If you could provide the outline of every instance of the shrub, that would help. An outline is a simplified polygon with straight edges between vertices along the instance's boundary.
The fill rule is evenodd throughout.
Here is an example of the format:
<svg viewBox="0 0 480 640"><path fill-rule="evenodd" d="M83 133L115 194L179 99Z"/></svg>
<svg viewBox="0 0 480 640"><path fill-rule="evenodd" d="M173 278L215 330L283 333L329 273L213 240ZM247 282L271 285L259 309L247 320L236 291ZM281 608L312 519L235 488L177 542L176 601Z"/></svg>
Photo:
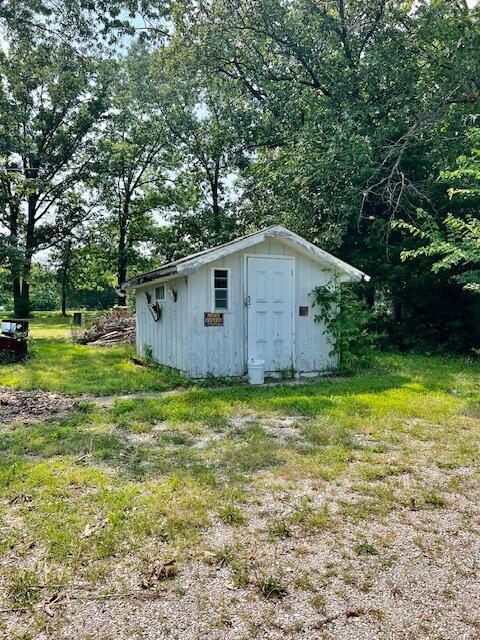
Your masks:
<svg viewBox="0 0 480 640"><path fill-rule="evenodd" d="M313 307L318 307L318 312L315 316L315 321L323 323L325 327L324 333L328 335L331 342L330 356L339 356L340 367L346 371L353 371L371 366L373 358L373 336L367 332L367 325L371 317L371 313L366 304L350 286L334 286L330 283L326 285L316 287L311 293Z"/></svg>

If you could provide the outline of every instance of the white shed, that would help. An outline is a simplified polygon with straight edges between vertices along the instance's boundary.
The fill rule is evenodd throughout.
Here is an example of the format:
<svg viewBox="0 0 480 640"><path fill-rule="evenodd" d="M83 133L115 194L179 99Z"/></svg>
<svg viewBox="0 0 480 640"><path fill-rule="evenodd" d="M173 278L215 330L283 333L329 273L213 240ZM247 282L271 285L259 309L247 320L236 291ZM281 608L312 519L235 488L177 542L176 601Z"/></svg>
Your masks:
<svg viewBox="0 0 480 640"><path fill-rule="evenodd" d="M124 287L135 289L137 322L136 345L139 355L149 350L157 362L178 369L193 378L203 378L211 374L217 376L242 376L246 373L248 360L255 358L264 360L266 372L294 371L299 374L314 375L335 367L338 363L330 357L331 344L322 324L315 321L310 294L316 286L332 283L336 286L342 283L357 282L370 279L367 275L302 238L281 225L276 225L225 244L177 260L126 282Z"/></svg>

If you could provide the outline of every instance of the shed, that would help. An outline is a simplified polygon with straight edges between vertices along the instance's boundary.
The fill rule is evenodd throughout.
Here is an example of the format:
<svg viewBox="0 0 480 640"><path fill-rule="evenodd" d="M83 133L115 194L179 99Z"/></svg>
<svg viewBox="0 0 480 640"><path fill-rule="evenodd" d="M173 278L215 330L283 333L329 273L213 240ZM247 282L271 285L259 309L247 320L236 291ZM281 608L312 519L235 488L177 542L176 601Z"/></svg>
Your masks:
<svg viewBox="0 0 480 640"><path fill-rule="evenodd" d="M264 360L266 371L272 374L291 371L304 375L315 375L335 367L337 363L331 355L331 341L321 322L316 322L310 294L315 287L329 283L333 286L370 279L366 274L314 245L281 225L275 225L230 242L177 260L125 282L124 288L135 289L137 322L136 347L139 355L149 351L157 362L178 369L193 378L204 378L211 374L217 376L242 376L246 373L248 360L255 357Z"/></svg>

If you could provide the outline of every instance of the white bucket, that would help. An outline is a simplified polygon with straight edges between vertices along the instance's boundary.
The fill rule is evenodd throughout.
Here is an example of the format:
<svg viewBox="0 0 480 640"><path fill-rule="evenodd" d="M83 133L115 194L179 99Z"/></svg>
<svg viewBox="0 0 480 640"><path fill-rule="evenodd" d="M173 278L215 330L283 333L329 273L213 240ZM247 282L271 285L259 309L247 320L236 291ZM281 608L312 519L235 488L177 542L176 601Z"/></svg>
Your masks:
<svg viewBox="0 0 480 640"><path fill-rule="evenodd" d="M255 385L260 385L264 383L265 367L265 361L263 360L253 358L248 361L248 372L249 380L250 384Z"/></svg>

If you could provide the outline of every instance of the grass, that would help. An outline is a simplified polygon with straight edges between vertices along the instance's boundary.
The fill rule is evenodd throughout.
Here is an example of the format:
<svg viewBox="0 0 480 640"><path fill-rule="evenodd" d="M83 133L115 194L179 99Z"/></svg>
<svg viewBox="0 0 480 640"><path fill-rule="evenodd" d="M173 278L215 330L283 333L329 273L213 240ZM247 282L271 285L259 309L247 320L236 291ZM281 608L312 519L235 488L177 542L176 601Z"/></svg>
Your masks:
<svg viewBox="0 0 480 640"><path fill-rule="evenodd" d="M327 541L334 549L345 548L345 556L374 563L385 561L384 542L368 537L365 527L392 514L435 513L456 504L450 495L469 495L469 479L478 479L480 427L479 363L466 359L396 355L382 355L378 367L348 379L329 379L295 386L191 388L160 399L117 400L111 409L85 403L79 411L41 423L0 426L0 519L4 524L0 541L0 561L10 568L13 553L16 570L6 572L2 583L10 607L33 606L46 573L60 576L65 589L81 581L100 588L124 558L136 559L139 575L147 557L176 558L179 573L170 583L181 580L183 562L204 559L214 533L225 530L228 541L209 554L229 575L233 589L253 589L276 602L286 600L307 581L292 583L283 567L271 566L263 554L279 545L294 546L300 558L304 541ZM27 388L40 384L56 391L104 393L134 388L143 390L171 385L162 371L129 370L129 350L81 348L51 336L38 338L39 356L25 364L1 368L2 384ZM297 438L279 438L271 425L286 416L295 416ZM325 610L324 594L309 597L315 610ZM358 527L355 538L342 539L342 526ZM349 493L333 498L337 489L348 486ZM235 429L228 421L243 416ZM256 543L247 542L251 531ZM316 489L307 495L305 486Z"/></svg>
<svg viewBox="0 0 480 640"><path fill-rule="evenodd" d="M71 338L71 316L63 317L59 314L48 312L36 312L30 320L30 352L34 356L25 362L0 366L0 378L2 386L25 390L38 389L77 396L82 394L105 395L141 391L163 391L188 383L185 379L175 372L164 368L140 367L133 362L132 358L135 354L133 347L112 347L106 348L73 344ZM92 312L82 312L86 315L85 321L88 325L96 314Z"/></svg>
<svg viewBox="0 0 480 640"><path fill-rule="evenodd" d="M286 586L282 584L279 580L272 576L266 576L258 579L258 586L262 594L267 598L281 598L286 595L287 591L288 591Z"/></svg>
<svg viewBox="0 0 480 640"><path fill-rule="evenodd" d="M378 551L376 547L366 540L364 540L357 544L354 548L355 553L358 555L377 555Z"/></svg>

